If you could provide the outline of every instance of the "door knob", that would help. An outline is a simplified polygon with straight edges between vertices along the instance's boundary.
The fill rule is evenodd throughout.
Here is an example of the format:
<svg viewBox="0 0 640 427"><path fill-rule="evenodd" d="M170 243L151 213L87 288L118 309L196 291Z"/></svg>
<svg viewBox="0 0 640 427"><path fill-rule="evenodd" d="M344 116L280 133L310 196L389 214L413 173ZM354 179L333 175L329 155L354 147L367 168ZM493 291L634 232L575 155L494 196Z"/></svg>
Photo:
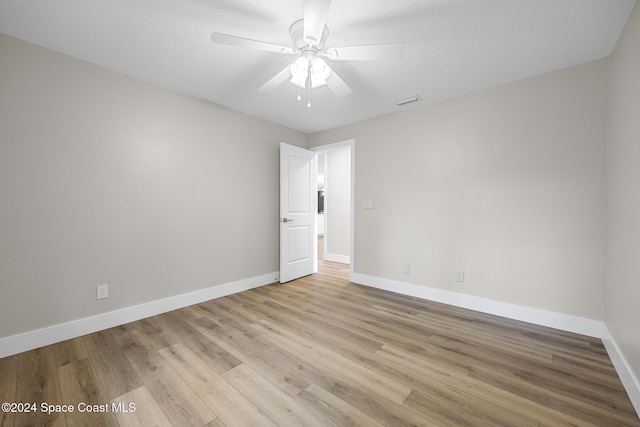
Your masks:
<svg viewBox="0 0 640 427"><path fill-rule="evenodd" d="M280 222L284 223L293 222L293 219L289 219L285 217L286 218L282 218L281 217Z"/></svg>

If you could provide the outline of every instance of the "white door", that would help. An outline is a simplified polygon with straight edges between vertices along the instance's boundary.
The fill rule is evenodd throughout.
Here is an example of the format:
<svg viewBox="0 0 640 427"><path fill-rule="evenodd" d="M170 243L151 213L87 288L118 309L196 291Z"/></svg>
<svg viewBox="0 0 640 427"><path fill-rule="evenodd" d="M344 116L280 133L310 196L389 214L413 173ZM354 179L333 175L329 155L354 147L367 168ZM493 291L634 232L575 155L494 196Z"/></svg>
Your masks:
<svg viewBox="0 0 640 427"><path fill-rule="evenodd" d="M317 163L315 153L289 144L281 143L280 148L280 282L283 283L317 272L317 242L316 223L317 201Z"/></svg>

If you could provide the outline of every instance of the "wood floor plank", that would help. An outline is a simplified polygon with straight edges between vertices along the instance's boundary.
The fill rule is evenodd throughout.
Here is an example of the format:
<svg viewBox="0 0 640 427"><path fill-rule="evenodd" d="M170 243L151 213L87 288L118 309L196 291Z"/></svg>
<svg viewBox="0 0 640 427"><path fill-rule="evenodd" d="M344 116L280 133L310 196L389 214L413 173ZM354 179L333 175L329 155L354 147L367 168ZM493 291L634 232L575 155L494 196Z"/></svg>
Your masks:
<svg viewBox="0 0 640 427"><path fill-rule="evenodd" d="M332 347L338 347L345 346L350 347L354 346L369 351L373 353L380 348L382 344L378 341L374 340L363 335L355 334L335 324L319 318L313 322L309 322L307 317L276 301L271 300L265 302L259 306L255 307L256 310L273 313L272 319L291 328L295 327L298 333L308 335L315 341L320 342Z"/></svg>
<svg viewBox="0 0 640 427"><path fill-rule="evenodd" d="M229 298L219 298L196 306L198 311L199 317L205 317L210 319L220 325L236 331L241 331L246 334L250 335L251 330L248 326L256 320L251 317L250 312L242 305Z"/></svg>
<svg viewBox="0 0 640 427"><path fill-rule="evenodd" d="M117 426L117 422L108 404L108 400L102 390L91 362L88 357L58 366L58 375L62 401L66 404L71 404L75 408L74 412L65 414L66 422L68 427L101 426Z"/></svg>
<svg viewBox="0 0 640 427"><path fill-rule="evenodd" d="M217 372L221 374L240 364L240 360L212 341L191 326L187 321L190 317L184 317L181 309L163 314L157 317L164 326L180 337L180 341L203 357L206 357L210 365Z"/></svg>
<svg viewBox="0 0 640 427"><path fill-rule="evenodd" d="M16 397L18 366L18 355L14 355L3 358L0 358L0 403L8 402L10 403L17 402ZM0 427L6 427L13 426L15 421L15 414L8 411L0 411Z"/></svg>
<svg viewBox="0 0 640 427"><path fill-rule="evenodd" d="M597 382L593 381L589 378L578 377L564 372L557 369L547 369L542 367L534 371L517 367L497 366L494 364L478 363L474 367L483 367L515 377L520 381L527 384L544 384L545 388L552 392L580 399L584 403L607 410L614 410L615 406L613 401L614 389L605 385L598 386ZM567 384L573 384L568 389Z"/></svg>
<svg viewBox="0 0 640 427"><path fill-rule="evenodd" d="M228 351L251 368L259 372L283 391L290 396L294 396L298 394L308 386L309 382L302 377L286 363L287 359L286 355L242 332L233 330L217 324L208 318L202 318L192 321L194 326L213 341Z"/></svg>
<svg viewBox="0 0 640 427"><path fill-rule="evenodd" d="M143 386L142 381L122 352L112 335L110 329L87 335L83 337L83 341L93 364L93 366L106 394L107 399L111 399Z"/></svg>
<svg viewBox="0 0 640 427"><path fill-rule="evenodd" d="M528 360L539 365L547 365L551 366L553 362L552 354L547 350L540 349L533 346L526 346L522 341L518 342L513 342L503 334L501 330L492 332L483 330L480 328L474 328L473 324L459 324L449 319L437 319L432 315L423 316L424 320L438 327L438 335L456 339L475 346L478 350L486 351L490 351L495 348L499 343L500 353L507 357L514 356L521 360Z"/></svg>
<svg viewBox="0 0 640 427"><path fill-rule="evenodd" d="M544 384L532 384L522 380L507 371L502 371L494 367L488 368L479 365L473 367L470 377L487 383L545 406L570 415L585 422L600 426L640 426L640 420L634 420L621 415L616 410L612 411L597 407L578 398L547 389Z"/></svg>
<svg viewBox="0 0 640 427"><path fill-rule="evenodd" d="M23 353L18 356L17 385L16 392L16 402L33 404L37 407L35 411L15 413L15 426L33 426L62 427L67 425L63 412L53 412L49 413L42 411L42 405L61 405L65 404L60 396L55 358L52 347L49 346Z"/></svg>
<svg viewBox="0 0 640 427"><path fill-rule="evenodd" d="M142 379L144 384L173 426L186 426L203 425L216 418L213 413L197 395L135 327L120 327L111 329L124 355Z"/></svg>
<svg viewBox="0 0 640 427"><path fill-rule="evenodd" d="M134 404L135 410L125 412L121 411L115 412L119 427L145 427L149 426L160 427L172 427L171 423L146 387L147 386L141 386L110 401L111 404L123 404L128 410L130 404Z"/></svg>
<svg viewBox="0 0 640 427"><path fill-rule="evenodd" d="M617 395L626 396L622 387L622 383L615 373L615 370L612 365L599 364L596 366L588 361L576 357L572 357L553 355L554 367L566 373L577 377L588 378L592 379L597 385L601 385L608 388L609 392Z"/></svg>
<svg viewBox="0 0 640 427"><path fill-rule="evenodd" d="M245 426L249 427L258 426L278 426L270 418L241 393L182 344L177 344L159 351L161 354L209 407L223 423L229 426Z"/></svg>
<svg viewBox="0 0 640 427"><path fill-rule="evenodd" d="M378 427L383 427L383 425L357 409L349 405L344 401L323 389L315 384L312 384L295 398L312 411L325 418L329 421L331 425L338 427L347 426Z"/></svg>
<svg viewBox="0 0 640 427"><path fill-rule="evenodd" d="M434 388L444 390L455 388L465 400L476 401L487 407L499 406L504 407L503 412L512 412L516 410L524 416L529 422L533 420L550 425L580 425L581 423L579 419L543 406L536 403L469 377L467 373L453 372L440 365L433 363L429 359L405 352L388 346L384 347L378 351L377 355L387 360L399 369L410 370L413 389L427 394L432 392ZM439 423L444 422L440 418Z"/></svg>
<svg viewBox="0 0 640 427"><path fill-rule="evenodd" d="M614 397L614 403L617 410L619 414L629 419L633 420L637 417L634 406L628 398Z"/></svg>
<svg viewBox="0 0 640 427"><path fill-rule="evenodd" d="M307 314L308 321L313 320L314 322L319 319L327 319L327 321L338 323L345 329L350 330L355 336L363 336L380 343L393 343L399 346L418 346L426 340L426 336L405 335L401 329L388 324L384 318L372 316L366 309L362 309L356 304L348 302L324 300L322 298L314 299L313 304L316 308Z"/></svg>
<svg viewBox="0 0 640 427"><path fill-rule="evenodd" d="M204 427L228 427L218 418L215 419L205 425Z"/></svg>
<svg viewBox="0 0 640 427"><path fill-rule="evenodd" d="M481 333L475 338L470 338L463 334L455 339L448 337L435 336L431 339L446 348L453 349L476 358L476 365L481 364L486 367L493 366L501 369L508 368L515 372L518 372L521 379L536 383L544 383L552 389L564 390L567 383L573 384L578 387L573 387L571 393L580 395L584 400L596 405L607 407L613 407L611 395L622 392L619 386L610 386L600 380L596 377L592 377L590 372L582 371L583 375L576 375L567 370L558 369L557 365L547 363L536 358L529 358L525 348L520 352L512 347L508 346L504 353L499 351L497 345L487 345Z"/></svg>
<svg viewBox="0 0 640 427"><path fill-rule="evenodd" d="M154 347L159 350L178 343L181 341L179 336L172 330L164 325L157 316L155 316L134 322L133 324L149 341Z"/></svg>
<svg viewBox="0 0 640 427"><path fill-rule="evenodd" d="M377 325L374 320L364 321L355 321L351 313L345 315L336 310L329 311L324 312L320 311L307 312L306 322L315 325L309 330L320 329L320 333L313 336L314 340L318 341L342 354L362 354L359 350L364 347L354 344L362 342L356 339L367 334L380 336L379 341L390 342L400 347L405 348L411 351L420 352L431 360L436 359L453 369L468 372L468 368L474 363L473 358L435 346L424 340L417 342L410 337L394 334L381 337L382 334L388 334L387 325L384 321ZM347 340L337 340L329 336L323 336L325 330L333 330L325 325L335 324L340 325L340 329L347 332L354 338L350 344ZM364 348L370 351L379 349L379 342L373 341L377 345ZM291 319L285 319L279 325L286 327L291 324ZM360 328L359 324L366 324L366 329ZM316 324L323 327L315 328Z"/></svg>
<svg viewBox="0 0 640 427"><path fill-rule="evenodd" d="M538 427L538 422L527 418L511 411L508 411L497 405L470 399L459 393L459 390L453 387L438 387L431 388L428 392L413 390L403 406L440 425L471 425L491 427L498 426L510 427L515 426L521 426Z"/></svg>
<svg viewBox="0 0 640 427"><path fill-rule="evenodd" d="M259 338L275 348L279 348L282 352L288 354L289 358L297 371L311 383L316 384L353 407L386 425L393 426L420 426L437 427L437 425L423 418L412 412L405 410L385 397L357 383L344 378L339 371L328 367L314 359L292 351L286 342L263 333Z"/></svg>
<svg viewBox="0 0 640 427"><path fill-rule="evenodd" d="M265 328L265 333L276 339L281 341L293 351L308 358L312 358L331 369L337 370L342 376L350 379L378 393L399 405L402 404L411 391L410 387L403 383L374 371L317 344L294 334L263 319L259 324Z"/></svg>
<svg viewBox="0 0 640 427"><path fill-rule="evenodd" d="M316 416L306 407L284 393L246 365L242 364L222 375L225 379L246 396L278 425L305 426L314 426L321 425L326 423L323 419Z"/></svg>
<svg viewBox="0 0 640 427"><path fill-rule="evenodd" d="M81 337L68 340L59 343L53 344L53 348L57 366L61 366L72 362L84 359L89 357L86 347Z"/></svg>
<svg viewBox="0 0 640 427"><path fill-rule="evenodd" d="M216 418L213 413L165 360L139 330L133 327L119 327L111 330L124 355L136 371L151 394L173 426L187 426L202 425Z"/></svg>

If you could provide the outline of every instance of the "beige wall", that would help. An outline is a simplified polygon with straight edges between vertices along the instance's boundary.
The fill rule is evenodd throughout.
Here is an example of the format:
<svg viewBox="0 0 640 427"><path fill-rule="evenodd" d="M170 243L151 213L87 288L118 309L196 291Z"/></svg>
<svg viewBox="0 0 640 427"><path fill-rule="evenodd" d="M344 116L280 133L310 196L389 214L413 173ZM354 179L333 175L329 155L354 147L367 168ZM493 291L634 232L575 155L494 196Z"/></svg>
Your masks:
<svg viewBox="0 0 640 427"><path fill-rule="evenodd" d="M611 58L610 93L606 159L607 181L607 219L605 323L627 361L638 382L640 375L640 153L640 7L636 5Z"/></svg>
<svg viewBox="0 0 640 427"><path fill-rule="evenodd" d="M310 147L355 138L357 149L355 172L355 267L357 273L442 289L599 320L603 320L604 160L606 86L606 61L597 61L509 84L429 106L422 107L311 135ZM363 210L362 202L367 199L375 200L375 210ZM454 282L457 269L465 272L465 284ZM411 274L403 274L403 264L411 264Z"/></svg>
<svg viewBox="0 0 640 427"><path fill-rule="evenodd" d="M282 141L307 147L307 135L165 89L0 34L0 338L30 330L233 281L278 271L278 143ZM111 296L105 300L95 301L96 284L109 283Z"/></svg>

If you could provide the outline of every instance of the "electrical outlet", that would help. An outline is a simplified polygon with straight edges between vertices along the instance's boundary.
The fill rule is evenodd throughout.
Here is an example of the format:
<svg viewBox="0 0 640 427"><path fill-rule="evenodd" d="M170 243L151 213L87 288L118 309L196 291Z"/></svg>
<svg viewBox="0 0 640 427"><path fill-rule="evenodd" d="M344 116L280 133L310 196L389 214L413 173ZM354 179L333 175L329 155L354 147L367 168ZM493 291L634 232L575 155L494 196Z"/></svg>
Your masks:
<svg viewBox="0 0 640 427"><path fill-rule="evenodd" d="M410 272L410 264L405 264L404 267L403 271L405 274L409 274Z"/></svg>
<svg viewBox="0 0 640 427"><path fill-rule="evenodd" d="M108 297L108 284L101 284L96 287L96 299L104 299Z"/></svg>
<svg viewBox="0 0 640 427"><path fill-rule="evenodd" d="M456 275L456 282L460 283L464 283L464 271L458 271Z"/></svg>

